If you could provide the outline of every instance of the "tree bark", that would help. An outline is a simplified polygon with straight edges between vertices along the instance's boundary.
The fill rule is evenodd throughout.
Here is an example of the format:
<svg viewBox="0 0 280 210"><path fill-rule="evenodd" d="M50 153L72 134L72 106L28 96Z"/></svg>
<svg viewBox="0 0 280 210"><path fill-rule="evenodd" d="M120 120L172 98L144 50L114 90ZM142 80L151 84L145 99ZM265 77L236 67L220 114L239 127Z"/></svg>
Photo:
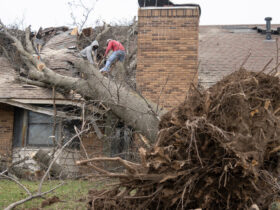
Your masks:
<svg viewBox="0 0 280 210"><path fill-rule="evenodd" d="M38 162L41 167L45 170L48 168L53 159L47 152L43 150L38 150L40 151L36 152L32 158L37 162ZM50 175L56 177L62 178L62 179L67 177L67 175L65 171L62 166L56 163L54 163L50 171Z"/></svg>

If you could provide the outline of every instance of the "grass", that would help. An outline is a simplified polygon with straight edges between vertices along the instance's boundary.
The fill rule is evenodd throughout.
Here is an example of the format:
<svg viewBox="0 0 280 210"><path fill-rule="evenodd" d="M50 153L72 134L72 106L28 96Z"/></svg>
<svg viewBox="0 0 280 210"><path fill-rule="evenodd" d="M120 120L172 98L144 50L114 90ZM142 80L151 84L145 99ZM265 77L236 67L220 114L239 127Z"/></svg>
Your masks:
<svg viewBox="0 0 280 210"><path fill-rule="evenodd" d="M86 209L86 201L89 188L90 189L100 189L104 188L104 181L94 181L72 180L67 180L64 185L52 192L44 196L45 198L49 198L53 196L57 196L63 202L59 202L46 207L43 209L73 209L82 210ZM14 182L7 180L0 179L0 209L3 209L12 203L18 201L27 197L29 195L20 187ZM17 207L16 209L21 209L40 208L42 202L46 199L40 198L36 198ZM39 182L26 181L22 180L21 183L30 190L31 193L38 191ZM61 183L60 181L46 181L43 185L42 192L49 190Z"/></svg>

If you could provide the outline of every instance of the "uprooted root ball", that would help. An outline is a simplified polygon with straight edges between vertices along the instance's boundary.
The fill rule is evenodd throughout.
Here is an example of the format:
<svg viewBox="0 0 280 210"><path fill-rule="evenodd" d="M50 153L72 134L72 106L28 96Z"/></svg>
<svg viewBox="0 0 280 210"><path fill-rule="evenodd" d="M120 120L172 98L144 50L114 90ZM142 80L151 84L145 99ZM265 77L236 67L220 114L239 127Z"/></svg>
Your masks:
<svg viewBox="0 0 280 210"><path fill-rule="evenodd" d="M96 209L192 209L196 208L211 209L248 209L254 202L262 209L267 209L271 202L278 199L279 193L276 177L279 173L280 129L279 117L280 113L280 86L278 78L261 73L253 73L241 70L227 77L208 90L201 92L195 89L189 91L189 95L185 102L162 117L160 124L160 129L156 143L151 150L140 149L141 159L141 168L121 176L120 185L109 191L97 192L90 194L90 206Z"/></svg>

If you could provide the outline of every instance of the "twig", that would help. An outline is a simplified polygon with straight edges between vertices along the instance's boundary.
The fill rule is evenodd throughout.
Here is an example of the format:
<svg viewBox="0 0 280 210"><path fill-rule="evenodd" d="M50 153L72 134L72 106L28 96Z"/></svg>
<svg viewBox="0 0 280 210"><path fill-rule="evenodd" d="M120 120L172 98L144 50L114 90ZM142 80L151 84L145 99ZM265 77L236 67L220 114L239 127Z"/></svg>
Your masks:
<svg viewBox="0 0 280 210"><path fill-rule="evenodd" d="M96 157L98 158L94 158L85 160L81 160L76 162L77 165L82 165L90 162L103 161L116 161L120 163L130 172L135 173L137 168L141 167L141 165L139 164L134 163L123 159L119 157L110 158L108 157Z"/></svg>
<svg viewBox="0 0 280 210"><path fill-rule="evenodd" d="M31 192L22 184L20 182L13 178L9 176L2 174L0 174L0 176L4 177L11 180L15 182L22 188L26 191L29 196L32 196Z"/></svg>
<svg viewBox="0 0 280 210"><path fill-rule="evenodd" d="M66 146L67 146L77 137L85 132L89 130L89 128L85 130L84 130L79 133L75 135L67 142L61 147L58 153L52 161L49 166L47 170L42 178L40 183L39 186L38 190L38 194L41 194L42 185L45 179L52 167L52 166L55 162L60 156Z"/></svg>
<svg viewBox="0 0 280 210"><path fill-rule="evenodd" d="M155 192L150 195L146 196L134 196L136 197L130 196L124 196L123 199L145 199L150 198L154 196L160 192L163 188L163 186L160 186Z"/></svg>
<svg viewBox="0 0 280 210"><path fill-rule="evenodd" d="M193 81L191 84L194 89L198 92L201 97L203 96L203 95L194 84Z"/></svg>
<svg viewBox="0 0 280 210"><path fill-rule="evenodd" d="M97 166L93 164L90 164L92 165L88 165L92 168L97 171L101 173L102 175L99 176L104 177L105 174L107 177L114 178L128 178L128 175L126 174L116 173L112 173L106 170L102 169ZM98 175L94 175L94 177L98 177Z"/></svg>
<svg viewBox="0 0 280 210"><path fill-rule="evenodd" d="M70 15L72 19L73 23L73 25L78 26L79 30L79 32L81 32L83 27L84 27L88 20L91 13L94 9L94 2L92 5L88 6L85 5L81 0L77 3L73 0L72 2L68 2L69 7L71 11L70 10ZM79 19L75 16L74 11L78 9L79 10L83 9L82 10L82 19L78 20Z"/></svg>
<svg viewBox="0 0 280 210"><path fill-rule="evenodd" d="M193 86L195 89L200 95L201 97L202 95L201 93L195 85L194 86L194 81L196 77L197 75L198 77L199 68L200 64L200 60L199 62L196 70L196 73L194 74L188 89L187 92L186 96L184 100L185 103L188 99L189 94L191 90L191 86Z"/></svg>
<svg viewBox="0 0 280 210"><path fill-rule="evenodd" d="M31 26L28 26L25 31L25 38L27 51L32 54L34 53L34 50L32 44L30 40L30 30Z"/></svg>
<svg viewBox="0 0 280 210"><path fill-rule="evenodd" d="M248 52L250 53L246 56L239 69L242 69L247 62L251 55L251 52Z"/></svg>
<svg viewBox="0 0 280 210"><path fill-rule="evenodd" d="M263 68L261 71L256 74L256 77L263 72L264 72L269 65L273 60L273 58L271 58L268 62Z"/></svg>
<svg viewBox="0 0 280 210"><path fill-rule="evenodd" d="M81 130L83 130L85 125L85 103L83 103L82 108L82 125Z"/></svg>
<svg viewBox="0 0 280 210"><path fill-rule="evenodd" d="M79 134L78 128L75 126L74 125L74 129L76 133L77 134L80 141L80 143L84 152L85 152L86 158L89 159L89 157L83 143L80 135Z"/></svg>
<svg viewBox="0 0 280 210"><path fill-rule="evenodd" d="M279 62L270 72L268 72L269 75L273 73L272 72L276 70L275 74L272 75L274 75L278 73L278 70L277 70L280 64Z"/></svg>
<svg viewBox="0 0 280 210"><path fill-rule="evenodd" d="M145 145L149 148L151 148L151 145L149 144L149 140L140 133L136 133L137 137L138 135L139 137L140 138L142 142L144 142Z"/></svg>
<svg viewBox="0 0 280 210"><path fill-rule="evenodd" d="M28 84L37 86L42 87L49 87L48 85L42 82L37 81L33 80L31 80L27 78L20 76L16 76L18 77L14 78L20 81L24 82Z"/></svg>
<svg viewBox="0 0 280 210"><path fill-rule="evenodd" d="M277 74L278 74L278 68L280 64L279 61L279 49L278 42L278 38L276 38L276 66L267 74L271 74L275 69L276 71L274 75Z"/></svg>
<svg viewBox="0 0 280 210"><path fill-rule="evenodd" d="M7 171L8 173L10 169L14 167L14 166L24 162L30 158L26 156L27 157L25 157L22 159L15 162L10 165L7 169L0 173L0 175L5 174Z"/></svg>
<svg viewBox="0 0 280 210"><path fill-rule="evenodd" d="M271 154L278 152L279 150L280 152L280 146L275 147L273 150L272 150L268 153Z"/></svg>
<svg viewBox="0 0 280 210"><path fill-rule="evenodd" d="M55 190L64 184L64 182L62 183L48 191L41 193L37 193L33 195L31 195L24 199L18 201L11 204L3 210L10 210L14 208L19 205L24 203L35 198L42 197L42 196L51 192Z"/></svg>
<svg viewBox="0 0 280 210"><path fill-rule="evenodd" d="M169 74L166 79L165 83L162 88L159 95L157 102L157 105L155 113L158 113L158 111L160 100L162 93L165 88L167 84L169 79Z"/></svg>
<svg viewBox="0 0 280 210"><path fill-rule="evenodd" d="M276 38L276 64L277 68L276 66L276 72L278 72L278 68L279 64L278 66L279 60L279 51L278 42L278 38Z"/></svg>
<svg viewBox="0 0 280 210"><path fill-rule="evenodd" d="M183 210L184 208L184 198L186 191L186 190L188 183L186 183L181 197L182 209Z"/></svg>
<svg viewBox="0 0 280 210"><path fill-rule="evenodd" d="M203 164L201 159L199 153L196 141L195 134L195 130L194 130L198 123L199 123L200 119L198 119L190 123L187 120L186 125L186 127L190 127L191 129L191 142L190 142L188 150L189 150L188 154L190 158L190 153L192 144L193 142L195 146L195 150L197 154L197 156L202 168L203 168Z"/></svg>
<svg viewBox="0 0 280 210"><path fill-rule="evenodd" d="M52 89L53 106L53 122L52 135L52 137L54 147L56 142L57 142L56 139L57 141L56 136L56 118L57 116L56 103L55 97L56 93L55 86L53 86ZM60 144L59 146L61 146ZM54 152L55 154L55 151Z"/></svg>
<svg viewBox="0 0 280 210"><path fill-rule="evenodd" d="M148 102L144 96L137 91L136 92L145 102L149 109L158 120L160 120L160 117L159 116L154 110Z"/></svg>
<svg viewBox="0 0 280 210"><path fill-rule="evenodd" d="M105 137L104 136L100 130L96 122L93 120L92 123L93 127L98 138L101 140Z"/></svg>

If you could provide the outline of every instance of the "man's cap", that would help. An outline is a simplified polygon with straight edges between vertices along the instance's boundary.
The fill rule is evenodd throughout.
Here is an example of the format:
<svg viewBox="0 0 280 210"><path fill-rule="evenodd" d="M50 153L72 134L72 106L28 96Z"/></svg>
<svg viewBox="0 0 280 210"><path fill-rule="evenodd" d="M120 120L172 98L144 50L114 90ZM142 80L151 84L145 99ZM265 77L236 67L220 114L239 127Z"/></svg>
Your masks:
<svg viewBox="0 0 280 210"><path fill-rule="evenodd" d="M91 46L99 46L99 44L97 40L94 40L91 44Z"/></svg>

